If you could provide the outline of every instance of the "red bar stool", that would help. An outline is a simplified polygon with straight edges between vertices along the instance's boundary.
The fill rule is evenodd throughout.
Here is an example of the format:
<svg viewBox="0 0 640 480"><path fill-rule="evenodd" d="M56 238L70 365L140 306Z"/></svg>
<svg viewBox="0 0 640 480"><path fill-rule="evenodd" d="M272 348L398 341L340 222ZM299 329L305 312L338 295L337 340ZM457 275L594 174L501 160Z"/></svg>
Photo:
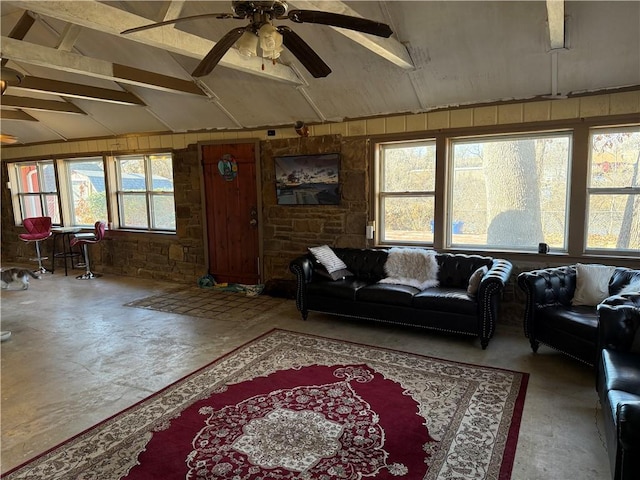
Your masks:
<svg viewBox="0 0 640 480"><path fill-rule="evenodd" d="M82 246L86 270L85 274L76 277L76 279L92 279L100 276L99 274L95 274L91 272L90 268L89 255L87 246L90 244L97 244L104 238L106 223L98 220L94 225L94 233L76 233L71 240L70 245L72 247L76 245Z"/></svg>
<svg viewBox="0 0 640 480"><path fill-rule="evenodd" d="M52 235L52 221L51 217L29 217L23 219L23 225L27 232L18 235L22 241L35 243L37 257L29 259L31 260L37 260L39 268L36 271L40 273L44 273L48 270L42 265L42 260L45 260L49 257L42 257L40 246L40 242L48 238Z"/></svg>

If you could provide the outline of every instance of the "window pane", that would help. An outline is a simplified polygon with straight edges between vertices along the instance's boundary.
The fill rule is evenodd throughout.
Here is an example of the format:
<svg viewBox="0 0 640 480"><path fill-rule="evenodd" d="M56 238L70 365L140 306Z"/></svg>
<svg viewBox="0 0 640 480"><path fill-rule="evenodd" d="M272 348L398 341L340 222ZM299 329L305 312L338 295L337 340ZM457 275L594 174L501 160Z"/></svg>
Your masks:
<svg viewBox="0 0 640 480"><path fill-rule="evenodd" d="M638 161L640 154L640 131L637 127L635 131L626 129L595 131L591 136L591 158L590 187L597 188L618 188L636 186L640 186L640 178L638 178Z"/></svg>
<svg viewBox="0 0 640 480"><path fill-rule="evenodd" d="M414 192L435 191L435 141L424 144L387 145L382 148L382 176L381 191L386 192Z"/></svg>
<svg viewBox="0 0 640 480"><path fill-rule="evenodd" d="M588 221L589 228L588 235L588 247L597 249L640 250L640 195L622 195L591 195L589 200Z"/></svg>
<svg viewBox="0 0 640 480"><path fill-rule="evenodd" d="M45 216L48 216L52 218L52 223L55 225L60 225L61 223L60 213L58 200L58 196L53 194L53 195L44 195L45 208L46 208Z"/></svg>
<svg viewBox="0 0 640 480"><path fill-rule="evenodd" d="M146 199L146 194L122 194L120 196L122 215L121 222L124 227L145 228L149 227L148 222Z"/></svg>
<svg viewBox="0 0 640 480"><path fill-rule="evenodd" d="M382 202L383 222L382 236L381 241L416 242L420 242L433 243L433 237L434 199L431 195L427 197L385 197Z"/></svg>
<svg viewBox="0 0 640 480"><path fill-rule="evenodd" d="M19 191L24 193L39 192L40 188L36 165L32 164L24 164L16 166L17 174L19 185Z"/></svg>
<svg viewBox="0 0 640 480"><path fill-rule="evenodd" d="M557 249L566 250L566 229L568 178L571 136L565 133L539 136L520 136L466 140L457 140L452 143L452 190L450 216L452 220L450 245L464 245L503 248L518 250L535 251L539 242L544 242Z"/></svg>
<svg viewBox="0 0 640 480"><path fill-rule="evenodd" d="M55 173L54 167L52 162L42 163L38 163L42 170L42 181L41 192L57 192L56 184Z"/></svg>
<svg viewBox="0 0 640 480"><path fill-rule="evenodd" d="M123 191L146 191L145 164L143 157L133 157L126 159L118 158L118 164L120 168L120 179L121 183L120 188Z"/></svg>
<svg viewBox="0 0 640 480"><path fill-rule="evenodd" d="M93 226L97 220L107 220L106 185L102 159L87 159L82 161L70 161L66 163L68 177L71 185L70 192L72 207L72 224L82 226Z"/></svg>
<svg viewBox="0 0 640 480"><path fill-rule="evenodd" d="M174 199L173 195L152 195L153 215L153 228L165 230L175 230L176 228Z"/></svg>
<svg viewBox="0 0 640 480"><path fill-rule="evenodd" d="M22 217L25 218L34 217L38 217L43 216L43 213L40 195L25 195L20 197L21 205Z"/></svg>
<svg viewBox="0 0 640 480"><path fill-rule="evenodd" d="M173 180L172 157L169 155L152 155L149 157L153 182L151 190L156 191L173 191Z"/></svg>

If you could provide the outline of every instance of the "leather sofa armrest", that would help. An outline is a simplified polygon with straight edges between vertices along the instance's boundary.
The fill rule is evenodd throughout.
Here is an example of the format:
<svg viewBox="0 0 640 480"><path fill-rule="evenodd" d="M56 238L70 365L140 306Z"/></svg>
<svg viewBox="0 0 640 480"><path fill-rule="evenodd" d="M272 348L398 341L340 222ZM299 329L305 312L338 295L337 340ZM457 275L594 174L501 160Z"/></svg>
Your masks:
<svg viewBox="0 0 640 480"><path fill-rule="evenodd" d="M625 450L630 451L640 451L640 401L629 401L618 405L617 411L618 419L618 440Z"/></svg>
<svg viewBox="0 0 640 480"><path fill-rule="evenodd" d="M493 263L491 267L483 277L480 284L480 289L487 285L494 284L500 289L503 289L510 277L513 267L511 262L503 259L493 259Z"/></svg>
<svg viewBox="0 0 640 480"><path fill-rule="evenodd" d="M492 265L481 281L476 296L478 303L478 318L481 335L481 344L483 349L487 347L489 339L493 336L497 319L500 299L505 286L511 274L512 269L512 265L509 261L500 259L493 259Z"/></svg>
<svg viewBox="0 0 640 480"><path fill-rule="evenodd" d="M526 294L525 314L524 325L525 336L531 340L535 339L535 321L536 311L538 307L561 305L569 306L575 291L576 277L575 267L569 266L563 266L536 270L521 273L517 279L517 284ZM532 343L534 350L538 347Z"/></svg>
<svg viewBox="0 0 640 480"><path fill-rule="evenodd" d="M311 282L313 275L313 263L307 255L303 255L291 261L289 265L289 270L296 275L298 280L305 284Z"/></svg>
<svg viewBox="0 0 640 480"><path fill-rule="evenodd" d="M636 294L626 294L622 295L615 295L604 300L597 308L599 321L598 322L598 351L604 348L621 351L630 351L639 328L640 328L640 295Z"/></svg>

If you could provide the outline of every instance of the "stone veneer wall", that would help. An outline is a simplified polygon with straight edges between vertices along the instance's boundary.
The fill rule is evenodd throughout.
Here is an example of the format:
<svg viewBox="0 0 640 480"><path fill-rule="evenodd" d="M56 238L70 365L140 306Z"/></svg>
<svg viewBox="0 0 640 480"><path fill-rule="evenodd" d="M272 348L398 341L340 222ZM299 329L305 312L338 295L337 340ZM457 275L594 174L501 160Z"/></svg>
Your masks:
<svg viewBox="0 0 640 480"><path fill-rule="evenodd" d="M261 142L262 197L263 207L263 249L264 279L293 279L288 267L289 261L297 256L306 252L308 246L327 244L332 246L364 248L366 244L365 228L368 217L369 180L365 139L344 138L340 135L329 135L325 136L280 140ZM275 186L275 172L274 157L296 154L301 155L315 153L340 153L341 205L277 205Z"/></svg>

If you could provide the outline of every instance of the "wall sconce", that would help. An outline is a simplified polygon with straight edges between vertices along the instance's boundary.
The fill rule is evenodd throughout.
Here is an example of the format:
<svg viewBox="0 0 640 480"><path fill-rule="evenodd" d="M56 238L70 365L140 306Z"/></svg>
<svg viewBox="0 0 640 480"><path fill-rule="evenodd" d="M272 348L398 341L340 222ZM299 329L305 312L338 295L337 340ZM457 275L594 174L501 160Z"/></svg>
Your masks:
<svg viewBox="0 0 640 480"><path fill-rule="evenodd" d="M13 69L5 67L2 67L0 71L0 91L3 95L9 86L15 86L19 85L24 77L21 73Z"/></svg>
<svg viewBox="0 0 640 480"><path fill-rule="evenodd" d="M308 137L309 135L309 129L303 121L296 121L294 125L294 128L297 134L302 137Z"/></svg>

